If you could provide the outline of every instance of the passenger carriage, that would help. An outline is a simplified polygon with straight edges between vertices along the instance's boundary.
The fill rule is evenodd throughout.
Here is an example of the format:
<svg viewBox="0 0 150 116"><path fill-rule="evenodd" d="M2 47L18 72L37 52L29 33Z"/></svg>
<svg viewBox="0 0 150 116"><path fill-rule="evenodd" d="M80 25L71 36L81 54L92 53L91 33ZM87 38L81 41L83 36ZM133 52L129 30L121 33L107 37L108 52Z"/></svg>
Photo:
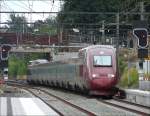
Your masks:
<svg viewBox="0 0 150 116"><path fill-rule="evenodd" d="M62 87L74 90L80 90L88 92L89 94L96 95L106 95L106 96L115 94L115 86L117 83L119 79L118 69L116 53L116 49L112 46L98 45L94 45L82 49L77 53L66 53L53 57L54 61L48 63L30 66L29 65L29 69L28 82L30 83L43 84Z"/></svg>

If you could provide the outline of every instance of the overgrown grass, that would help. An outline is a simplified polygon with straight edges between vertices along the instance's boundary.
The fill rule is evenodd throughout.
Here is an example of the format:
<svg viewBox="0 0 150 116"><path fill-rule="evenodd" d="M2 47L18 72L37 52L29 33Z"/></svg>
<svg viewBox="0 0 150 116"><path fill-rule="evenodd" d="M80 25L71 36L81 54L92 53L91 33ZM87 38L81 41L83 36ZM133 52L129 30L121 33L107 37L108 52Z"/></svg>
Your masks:
<svg viewBox="0 0 150 116"><path fill-rule="evenodd" d="M136 62L136 53L135 55L134 50L126 49L121 49L119 52L119 69L121 80L120 78L119 86L124 87L126 87L133 88L138 86L138 72L135 67L133 67L129 69L128 68L128 64L129 60L131 62Z"/></svg>
<svg viewBox="0 0 150 116"><path fill-rule="evenodd" d="M121 78L119 85L122 87L127 87L134 88L138 86L139 79L138 78L138 70L137 72L136 67L135 69L134 67L129 69L127 68L126 67Z"/></svg>
<svg viewBox="0 0 150 116"><path fill-rule="evenodd" d="M119 72L121 77L124 71L127 66L127 63L123 57L119 57Z"/></svg>
<svg viewBox="0 0 150 116"><path fill-rule="evenodd" d="M16 77L18 75L26 75L27 69L27 65L24 59L20 59L14 56L12 56L9 60L9 76L12 77Z"/></svg>
<svg viewBox="0 0 150 116"><path fill-rule="evenodd" d="M9 78L18 78L23 77L24 79L24 77L27 73L27 66L30 60L33 60L43 58L45 57L44 54L40 53L41 54L37 53L39 54L35 53L31 53L33 54L29 54L23 55L23 58L18 57L13 55L9 58L9 72L8 70L9 74Z"/></svg>

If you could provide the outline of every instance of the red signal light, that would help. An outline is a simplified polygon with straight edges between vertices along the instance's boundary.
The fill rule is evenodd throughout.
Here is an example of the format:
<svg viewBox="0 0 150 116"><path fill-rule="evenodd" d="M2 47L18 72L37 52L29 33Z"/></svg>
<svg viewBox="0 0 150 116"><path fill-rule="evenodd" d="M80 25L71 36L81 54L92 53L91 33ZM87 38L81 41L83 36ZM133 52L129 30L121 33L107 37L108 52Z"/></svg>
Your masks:
<svg viewBox="0 0 150 116"><path fill-rule="evenodd" d="M137 28L133 30L134 37L135 36L138 40L138 47L141 48L146 48L148 45L148 33L147 29L143 28Z"/></svg>
<svg viewBox="0 0 150 116"><path fill-rule="evenodd" d="M9 45L2 45L1 50L1 60L7 60L9 56L9 52L11 48L11 46Z"/></svg>

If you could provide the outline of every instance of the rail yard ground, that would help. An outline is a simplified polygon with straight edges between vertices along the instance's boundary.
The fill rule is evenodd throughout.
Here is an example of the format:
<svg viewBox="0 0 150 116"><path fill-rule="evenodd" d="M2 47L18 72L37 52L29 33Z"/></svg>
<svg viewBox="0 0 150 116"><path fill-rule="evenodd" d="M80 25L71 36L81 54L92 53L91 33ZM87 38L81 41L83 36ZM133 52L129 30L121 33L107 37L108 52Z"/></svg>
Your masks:
<svg viewBox="0 0 150 116"><path fill-rule="evenodd" d="M32 99L36 98L40 99L60 115L67 116L81 115L85 116L89 114L92 114L96 116L103 115L126 115L130 115L137 116L141 114L142 114L142 112L140 113L135 112L126 110L122 108L119 108L115 106L107 104L106 105L103 101L107 102L111 102L113 100L108 100L102 99L98 97L92 96L90 97L85 95L79 94L69 91L48 87L39 86L29 87L28 90L27 90L20 85L18 86L14 85L16 86L11 85L11 86L6 85L4 89L3 88L4 93L0 95L1 101L4 97L7 98L11 98L12 101L14 101L14 98L22 99L23 98L28 98L34 100ZM145 110L147 112L148 112L146 108ZM125 106L129 106L127 105L122 105ZM38 107L39 107L42 109L39 105ZM118 103L121 104L123 103Z"/></svg>

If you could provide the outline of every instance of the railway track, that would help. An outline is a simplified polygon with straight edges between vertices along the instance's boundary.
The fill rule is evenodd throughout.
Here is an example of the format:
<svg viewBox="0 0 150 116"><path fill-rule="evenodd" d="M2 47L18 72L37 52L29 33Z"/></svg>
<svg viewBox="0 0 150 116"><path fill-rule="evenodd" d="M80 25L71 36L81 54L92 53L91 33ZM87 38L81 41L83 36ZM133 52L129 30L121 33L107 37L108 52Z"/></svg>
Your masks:
<svg viewBox="0 0 150 116"><path fill-rule="evenodd" d="M55 111L61 116L64 116L64 114L62 113L56 108L49 104L50 101L52 101L48 99L44 99L46 98L42 96L47 96L51 98L53 97L56 101L56 99L64 103L65 104L69 105L70 106L75 109L77 109L80 113L77 114L84 114L90 116L97 116L96 114L85 109L66 100L58 96L54 95L50 93L45 90L41 89L38 88L40 87L34 87L26 86L24 83L23 85L14 81L10 81L6 83L12 86L20 86L24 89L28 91L34 95L35 96L39 98L40 99Z"/></svg>
<svg viewBox="0 0 150 116"><path fill-rule="evenodd" d="M36 90L40 92L40 94L43 93L41 94L45 94L51 97L53 97L57 99L58 100L59 100L64 103L78 110L79 111L84 113L89 116L96 116L96 114L85 109L81 107L70 102L66 100L61 98L61 97L54 95L50 93L45 90L37 88L33 87L35 88L32 88L32 90L31 89L29 90L28 88L29 91L37 97L41 99L43 99L41 100L45 102L46 100L41 97L34 92L36 91L31 91L34 90ZM59 112L56 108L55 111ZM60 113L58 113L61 115L64 115ZM47 101L46 103L48 104Z"/></svg>
<svg viewBox="0 0 150 116"><path fill-rule="evenodd" d="M102 103L110 105L115 107L120 108L127 111L137 113L135 114L139 114L143 116L150 116L150 107L145 106L138 104L132 103L128 101L120 99L114 98L115 99L108 100L104 100L98 99L98 101L102 102Z"/></svg>
<svg viewBox="0 0 150 116"><path fill-rule="evenodd" d="M65 109L66 108L67 110L71 108L69 107L73 107L70 109L74 109L74 111L72 112L77 113L73 115L85 115L96 116L100 113L97 113L93 111L89 108L90 109L83 107L87 105L80 105L73 102L71 102L71 100L66 99L62 97L57 94L53 94L53 91L52 93L48 91L49 89L49 88L30 86L25 84L21 84L16 82L9 82L11 85L20 86L24 88L25 86L26 90L27 90L35 96L39 98L44 102L50 107L55 110L58 114L62 116L63 115L68 115L63 113L65 112L60 111L55 105L58 101L62 103L59 103L64 105L60 105ZM106 104L106 106L111 106L113 108L122 109L124 111L131 112L135 114L139 114L145 116L149 116L150 114L150 108L140 105L136 104L126 101L118 99L114 98L116 99L107 100L101 99L95 99L95 98L91 100L95 100L96 104ZM92 99L87 98L86 97L87 101L91 102L91 104L93 104L90 100ZM67 93L66 96L67 97L69 93ZM101 108L100 105L97 107ZM68 112L70 112L69 110ZM99 102L96 102L97 101Z"/></svg>

